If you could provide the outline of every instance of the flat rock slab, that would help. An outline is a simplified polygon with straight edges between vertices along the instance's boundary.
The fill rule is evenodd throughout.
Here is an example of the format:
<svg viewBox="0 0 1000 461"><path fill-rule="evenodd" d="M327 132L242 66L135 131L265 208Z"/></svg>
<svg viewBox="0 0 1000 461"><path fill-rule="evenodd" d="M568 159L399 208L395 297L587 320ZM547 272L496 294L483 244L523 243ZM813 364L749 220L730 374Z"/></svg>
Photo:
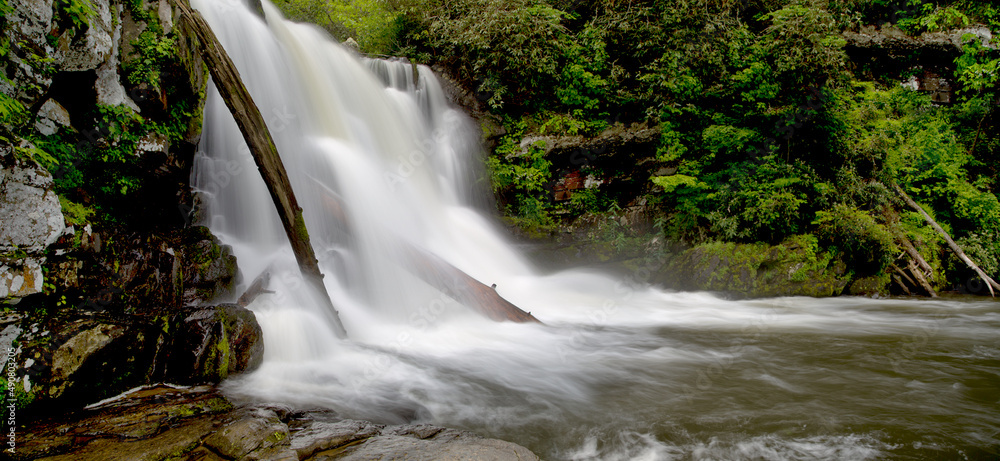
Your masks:
<svg viewBox="0 0 1000 461"><path fill-rule="evenodd" d="M79 411L41 421L35 421L19 428L19 442L14 460L88 461L237 460L305 461L305 460L537 460L536 456L524 447L505 441L484 438L472 433L425 424L386 426L365 421L341 419L329 411L297 411L284 407L261 405L236 407L215 389L207 386L185 388L167 385L156 385L137 389Z"/></svg>
<svg viewBox="0 0 1000 461"><path fill-rule="evenodd" d="M414 434L402 435L392 435L389 430L378 436L370 438L364 442L341 449L314 455L313 460L344 460L357 461L380 460L437 461L471 461L476 460L515 461L536 460L540 459L524 447L505 441L483 438L471 433L449 429L444 429L429 438L414 437Z"/></svg>

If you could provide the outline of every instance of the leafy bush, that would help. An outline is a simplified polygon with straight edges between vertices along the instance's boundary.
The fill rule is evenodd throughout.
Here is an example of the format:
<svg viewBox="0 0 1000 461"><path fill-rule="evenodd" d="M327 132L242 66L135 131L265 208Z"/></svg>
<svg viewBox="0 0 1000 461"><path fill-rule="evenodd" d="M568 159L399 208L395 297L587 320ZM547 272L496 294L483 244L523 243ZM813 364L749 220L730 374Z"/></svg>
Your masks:
<svg viewBox="0 0 1000 461"><path fill-rule="evenodd" d="M838 204L831 209L817 212L814 224L817 224L816 234L824 244L835 247L840 252L843 259L858 275L865 276L880 273L893 262L899 250L892 233L868 212L848 205Z"/></svg>

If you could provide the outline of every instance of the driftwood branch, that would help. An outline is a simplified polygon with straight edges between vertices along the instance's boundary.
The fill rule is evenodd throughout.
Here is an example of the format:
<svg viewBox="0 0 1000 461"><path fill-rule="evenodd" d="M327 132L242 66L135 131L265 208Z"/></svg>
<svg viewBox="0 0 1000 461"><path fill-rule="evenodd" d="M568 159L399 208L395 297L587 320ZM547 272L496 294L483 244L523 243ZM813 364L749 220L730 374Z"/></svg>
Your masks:
<svg viewBox="0 0 1000 461"><path fill-rule="evenodd" d="M918 283L928 295L933 298L934 297L939 297L933 288L927 280L924 275L912 260L908 262L908 268Z"/></svg>
<svg viewBox="0 0 1000 461"><path fill-rule="evenodd" d="M911 208L920 213L925 220L937 232L943 237L953 252L985 282L990 291L991 295L995 297L995 293L994 289L1000 289L1000 285L988 275L966 255L961 248L941 226L914 201L896 184L891 184L897 193Z"/></svg>
<svg viewBox="0 0 1000 461"><path fill-rule="evenodd" d="M265 122L234 65L208 24L198 12L194 11L182 0L173 0L200 41L200 53L208 68L215 84L241 131L272 198L306 283L312 287L331 313L337 334L342 338L346 337L346 332L323 282L323 277L309 239L308 232L299 206L295 197L286 171Z"/></svg>

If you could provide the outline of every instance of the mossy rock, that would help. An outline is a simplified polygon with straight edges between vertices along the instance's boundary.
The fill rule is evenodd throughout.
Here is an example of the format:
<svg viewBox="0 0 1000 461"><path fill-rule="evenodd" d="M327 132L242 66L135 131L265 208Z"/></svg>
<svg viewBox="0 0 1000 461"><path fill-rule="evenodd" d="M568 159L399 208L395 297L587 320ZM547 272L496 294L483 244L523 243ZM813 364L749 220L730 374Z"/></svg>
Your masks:
<svg viewBox="0 0 1000 461"><path fill-rule="evenodd" d="M801 296L822 297L839 295L843 292L850 279L844 263L833 258L831 254L818 248L814 236L794 236L778 245L754 244L739 244L731 242L715 242L703 244L682 252L674 257L661 270L657 281L670 288L693 291L711 291L724 293L739 297L752 297Z"/></svg>

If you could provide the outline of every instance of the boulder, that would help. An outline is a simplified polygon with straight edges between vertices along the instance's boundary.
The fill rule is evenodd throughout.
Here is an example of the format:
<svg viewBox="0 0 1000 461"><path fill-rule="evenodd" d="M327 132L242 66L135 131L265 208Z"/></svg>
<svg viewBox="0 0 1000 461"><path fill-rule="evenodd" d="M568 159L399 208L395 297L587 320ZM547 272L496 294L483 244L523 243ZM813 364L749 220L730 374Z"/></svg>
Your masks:
<svg viewBox="0 0 1000 461"><path fill-rule="evenodd" d="M59 200L53 190L54 185L52 177L46 170L33 162L15 157L12 146L0 146L0 226L0 299L19 298L41 292L43 287L45 252L65 231L65 223Z"/></svg>
<svg viewBox="0 0 1000 461"><path fill-rule="evenodd" d="M58 239L65 229L65 223L58 197L53 191L54 182L48 171L33 162L15 158L11 146L2 146L0 150L0 226L0 253L23 252L30 254L40 254Z"/></svg>
<svg viewBox="0 0 1000 461"><path fill-rule="evenodd" d="M17 356L21 364L18 380L24 382L26 408L36 414L80 408L89 403L118 394L134 387L162 381L182 383L218 383L224 378L258 368L263 358L263 341L260 328L252 312L235 305L223 305L218 307L140 315L117 316L75 307L63 308L51 313L35 313L0 320L3 341L9 343L16 340L20 347Z"/></svg>
<svg viewBox="0 0 1000 461"><path fill-rule="evenodd" d="M272 410L260 408L239 412L235 418L219 430L205 438L203 444L227 459L241 459L255 452L261 452L274 450L291 452L287 448L289 444L289 429Z"/></svg>
<svg viewBox="0 0 1000 461"><path fill-rule="evenodd" d="M49 99L41 106L37 115L36 128L41 134L48 136L56 133L59 129L70 126L71 122L69 112L61 105L53 99Z"/></svg>
<svg viewBox="0 0 1000 461"><path fill-rule="evenodd" d="M176 332L173 336L172 347L173 351L167 364L166 374L172 381L183 383L218 382L241 372L256 369L262 362L264 349L261 329L253 313L235 304L229 304L201 309L193 311L181 321Z"/></svg>

